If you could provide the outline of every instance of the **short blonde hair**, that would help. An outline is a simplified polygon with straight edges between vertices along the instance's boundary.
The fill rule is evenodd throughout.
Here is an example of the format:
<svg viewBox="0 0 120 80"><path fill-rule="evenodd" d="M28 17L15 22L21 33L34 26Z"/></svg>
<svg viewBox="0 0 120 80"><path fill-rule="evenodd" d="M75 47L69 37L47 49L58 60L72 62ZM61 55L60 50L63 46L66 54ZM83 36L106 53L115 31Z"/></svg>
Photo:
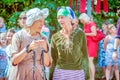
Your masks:
<svg viewBox="0 0 120 80"><path fill-rule="evenodd" d="M108 24L108 29L112 29L110 28L115 27L115 25L113 24Z"/></svg>
<svg viewBox="0 0 120 80"><path fill-rule="evenodd" d="M85 13L83 13L79 16L79 20L81 20L81 19L85 21L85 22L90 21L90 17Z"/></svg>

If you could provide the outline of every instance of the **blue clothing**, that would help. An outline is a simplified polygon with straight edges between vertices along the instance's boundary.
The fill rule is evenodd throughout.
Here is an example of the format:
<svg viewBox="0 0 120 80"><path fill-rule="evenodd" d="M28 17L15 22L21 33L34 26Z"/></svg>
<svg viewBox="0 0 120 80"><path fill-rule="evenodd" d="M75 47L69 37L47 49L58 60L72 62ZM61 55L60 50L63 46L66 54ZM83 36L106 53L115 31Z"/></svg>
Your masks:
<svg viewBox="0 0 120 80"><path fill-rule="evenodd" d="M117 60L113 60L112 57L114 49L114 47L115 37L113 37L109 35L109 39L107 44L105 56L106 64L107 66L118 65L118 58Z"/></svg>
<svg viewBox="0 0 120 80"><path fill-rule="evenodd" d="M98 47L99 45L98 52L98 66L101 67L105 67L106 66L105 61L105 56L104 43L104 38L99 42ZM105 33L102 29L101 32L103 32L106 37L106 34Z"/></svg>
<svg viewBox="0 0 120 80"><path fill-rule="evenodd" d="M6 27L4 23L3 27L0 28L0 33L6 32Z"/></svg>
<svg viewBox="0 0 120 80"><path fill-rule="evenodd" d="M8 71L8 57L5 49L0 47L0 78L2 78L7 77Z"/></svg>
<svg viewBox="0 0 120 80"><path fill-rule="evenodd" d="M42 28L41 33L42 35L48 39L49 39L50 33L50 32L49 28L44 25Z"/></svg>
<svg viewBox="0 0 120 80"><path fill-rule="evenodd" d="M104 44L104 39L103 39L99 42L99 46L98 57L98 66L101 67L105 67L106 66L105 63L105 57Z"/></svg>

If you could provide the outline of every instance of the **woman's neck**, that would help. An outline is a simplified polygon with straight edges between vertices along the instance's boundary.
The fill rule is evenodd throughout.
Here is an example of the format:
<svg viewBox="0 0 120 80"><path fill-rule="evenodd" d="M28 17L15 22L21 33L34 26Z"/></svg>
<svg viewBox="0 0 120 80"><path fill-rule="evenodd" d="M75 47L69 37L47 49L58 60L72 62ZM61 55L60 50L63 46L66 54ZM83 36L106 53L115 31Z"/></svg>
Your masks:
<svg viewBox="0 0 120 80"><path fill-rule="evenodd" d="M38 33L34 31L29 28L30 29L26 29L27 33L32 36L36 36Z"/></svg>
<svg viewBox="0 0 120 80"><path fill-rule="evenodd" d="M67 25L66 27L62 29L62 33L68 35L70 35L73 29L73 27L71 26L68 27Z"/></svg>
<svg viewBox="0 0 120 80"><path fill-rule="evenodd" d="M114 33L109 34L112 36L113 36L117 35Z"/></svg>

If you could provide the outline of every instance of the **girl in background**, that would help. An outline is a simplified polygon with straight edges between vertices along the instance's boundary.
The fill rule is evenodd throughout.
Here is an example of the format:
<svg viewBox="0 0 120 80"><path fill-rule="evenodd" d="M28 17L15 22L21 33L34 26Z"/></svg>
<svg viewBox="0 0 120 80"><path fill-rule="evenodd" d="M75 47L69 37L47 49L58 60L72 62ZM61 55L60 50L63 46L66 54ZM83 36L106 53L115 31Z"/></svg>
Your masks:
<svg viewBox="0 0 120 80"><path fill-rule="evenodd" d="M105 62L105 57L104 44L104 39L103 39L99 42L99 46L98 59L98 66L102 69L103 73L102 79L105 78L105 65L106 67ZM107 34L108 26L108 23L107 22L103 22L102 25L102 31L106 37Z"/></svg>
<svg viewBox="0 0 120 80"><path fill-rule="evenodd" d="M12 52L11 47L11 41L13 36L15 32L14 29L10 29L8 30L6 36L7 34L6 40L7 38L7 44L6 51L9 58L10 58L11 54L11 50Z"/></svg>
<svg viewBox="0 0 120 80"><path fill-rule="evenodd" d="M0 80L7 80L8 68L8 57L6 51L6 46L7 42L6 37L6 33L1 33L0 36Z"/></svg>
<svg viewBox="0 0 120 80"><path fill-rule="evenodd" d="M105 39L104 42L105 58L106 62L105 60L106 64L106 80L109 80L110 78L110 73L113 65L115 72L116 80L119 80L119 76L118 63L118 59L114 60L112 59L112 55L114 50L114 46L113 48L115 40L116 30L115 26L113 24L109 24L108 27L108 34Z"/></svg>
<svg viewBox="0 0 120 80"><path fill-rule="evenodd" d="M9 77L10 76L14 75L10 73L13 72L13 69L11 69L12 63L11 65L10 59L12 51L12 45L11 44L12 38L15 32L14 29L9 29L7 32L7 38L6 36L7 42L6 52L7 54L9 59L9 63L8 76L8 80L10 80Z"/></svg>

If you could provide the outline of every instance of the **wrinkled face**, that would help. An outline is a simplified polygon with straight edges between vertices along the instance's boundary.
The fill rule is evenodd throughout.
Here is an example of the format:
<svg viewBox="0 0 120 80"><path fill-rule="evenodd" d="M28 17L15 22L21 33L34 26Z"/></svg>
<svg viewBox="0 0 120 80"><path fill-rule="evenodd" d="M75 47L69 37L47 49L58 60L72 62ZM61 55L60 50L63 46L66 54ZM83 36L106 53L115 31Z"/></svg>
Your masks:
<svg viewBox="0 0 120 80"><path fill-rule="evenodd" d="M26 17L25 16L21 16L19 19L19 23L21 27L25 27L26 19Z"/></svg>
<svg viewBox="0 0 120 80"><path fill-rule="evenodd" d="M12 38L14 34L15 33L9 32L7 32L7 37L6 38L8 43L11 43Z"/></svg>
<svg viewBox="0 0 120 80"><path fill-rule="evenodd" d="M71 20L69 17L62 16L58 16L57 19L61 27L63 28L71 24L72 21Z"/></svg>
<svg viewBox="0 0 120 80"><path fill-rule="evenodd" d="M2 46L3 44L3 46L7 44L6 36L2 36L0 42Z"/></svg>
<svg viewBox="0 0 120 80"><path fill-rule="evenodd" d="M42 19L35 21L31 27L33 31L34 29L34 31L39 33L41 30L44 24L44 18L43 17Z"/></svg>

